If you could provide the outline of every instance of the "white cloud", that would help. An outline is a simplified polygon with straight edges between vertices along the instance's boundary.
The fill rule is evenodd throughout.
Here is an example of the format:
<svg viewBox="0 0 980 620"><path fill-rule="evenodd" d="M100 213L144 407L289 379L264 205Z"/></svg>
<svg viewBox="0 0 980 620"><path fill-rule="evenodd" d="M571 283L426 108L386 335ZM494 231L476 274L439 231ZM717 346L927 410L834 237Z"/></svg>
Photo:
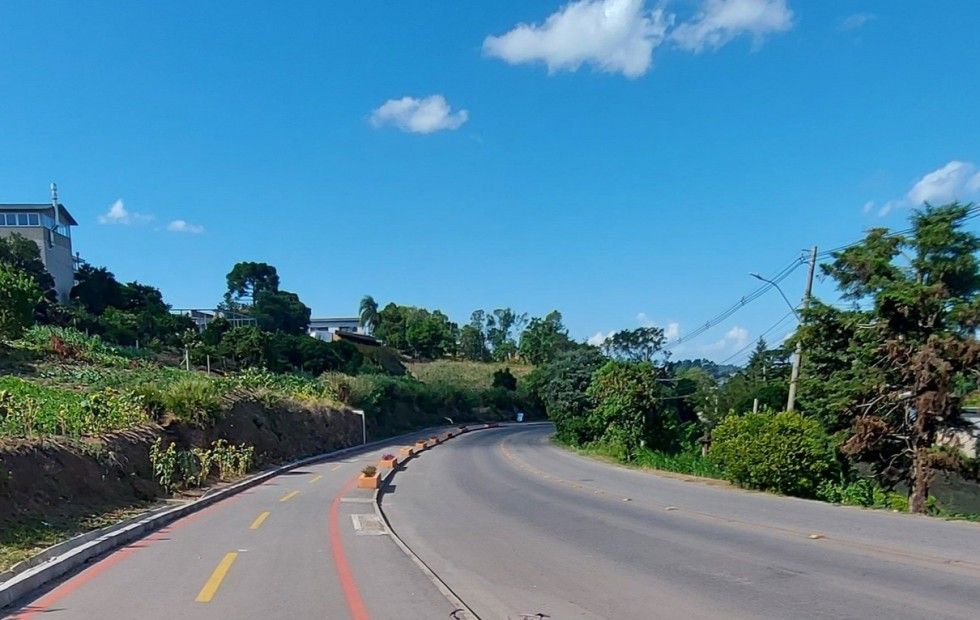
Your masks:
<svg viewBox="0 0 980 620"><path fill-rule="evenodd" d="M174 232L192 234L202 234L205 230L202 225L191 224L186 221L181 219L177 219L170 222L167 226L167 231Z"/></svg>
<svg viewBox="0 0 980 620"><path fill-rule="evenodd" d="M739 326L733 326L720 340L702 347L703 350L709 352L717 352L725 350L734 350L743 347L748 343L749 337L749 333L747 329Z"/></svg>
<svg viewBox="0 0 980 620"><path fill-rule="evenodd" d="M870 212L874 209L875 205L875 201L871 200L870 200L865 203L865 204L863 208L863 212L866 214Z"/></svg>
<svg viewBox="0 0 980 620"><path fill-rule="evenodd" d="M707 47L717 49L742 34L751 34L755 45L759 46L766 34L789 31L793 25L793 13L788 7L785 0L705 0L701 10L695 18L677 26L669 36L682 49L698 53Z"/></svg>
<svg viewBox="0 0 980 620"><path fill-rule="evenodd" d="M390 99L372 112L371 123L376 127L387 125L393 125L406 132L426 134L442 130L456 130L468 120L468 110L461 109L453 112L443 95L437 94L419 99L407 96L397 99Z"/></svg>
<svg viewBox="0 0 980 620"><path fill-rule="evenodd" d="M603 331L597 331L594 335L587 339L587 344L598 347L602 345L607 339L613 336L617 332L613 331L606 333L601 332Z"/></svg>
<svg viewBox="0 0 980 620"><path fill-rule="evenodd" d="M127 225L144 223L152 220L153 216L131 212L125 208L124 201L120 198L110 205L106 213L98 216L98 222L101 224L114 224Z"/></svg>
<svg viewBox="0 0 980 620"><path fill-rule="evenodd" d="M842 32L852 31L860 28L870 21L875 19L876 15L869 13L857 13L848 16L841 21L837 29Z"/></svg>
<svg viewBox="0 0 980 620"><path fill-rule="evenodd" d="M927 202L931 204L941 204L958 200L967 200L980 197L980 173L972 162L953 160L943 166L926 174L916 181L904 198L887 201L878 212L881 217L899 207L918 207Z"/></svg>
<svg viewBox="0 0 980 620"><path fill-rule="evenodd" d="M483 43L483 51L486 55L499 58L511 64L543 62L551 73L561 70L575 71L585 63L603 72L618 73L634 78L646 73L651 66L653 50L662 43L666 35L668 22L662 9L646 10L644 0L580 0L566 4L539 25L522 23L500 36L488 36Z"/></svg>

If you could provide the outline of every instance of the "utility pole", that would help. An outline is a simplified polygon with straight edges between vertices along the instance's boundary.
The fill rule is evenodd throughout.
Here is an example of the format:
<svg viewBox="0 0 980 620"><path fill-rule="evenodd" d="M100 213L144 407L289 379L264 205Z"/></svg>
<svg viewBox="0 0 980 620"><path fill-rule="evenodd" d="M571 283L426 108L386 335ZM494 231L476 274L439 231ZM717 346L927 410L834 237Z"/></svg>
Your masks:
<svg viewBox="0 0 980 620"><path fill-rule="evenodd" d="M787 411L794 411L798 380L800 372L800 368L802 360L802 344L798 339L797 343L792 367L787 404ZM815 268L817 252L817 248L815 245L812 249L809 264L806 288L802 306L804 311L808 308L812 291L812 286Z"/></svg>

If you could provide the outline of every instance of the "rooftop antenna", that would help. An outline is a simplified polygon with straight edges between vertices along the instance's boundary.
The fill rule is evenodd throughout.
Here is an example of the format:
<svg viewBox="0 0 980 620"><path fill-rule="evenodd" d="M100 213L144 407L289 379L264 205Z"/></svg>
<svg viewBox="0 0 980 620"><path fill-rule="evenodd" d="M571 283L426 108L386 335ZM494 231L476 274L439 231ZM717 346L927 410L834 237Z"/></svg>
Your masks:
<svg viewBox="0 0 980 620"><path fill-rule="evenodd" d="M55 230L57 230L60 225L58 198L57 186L55 182L50 183L51 200L54 213L54 220Z"/></svg>

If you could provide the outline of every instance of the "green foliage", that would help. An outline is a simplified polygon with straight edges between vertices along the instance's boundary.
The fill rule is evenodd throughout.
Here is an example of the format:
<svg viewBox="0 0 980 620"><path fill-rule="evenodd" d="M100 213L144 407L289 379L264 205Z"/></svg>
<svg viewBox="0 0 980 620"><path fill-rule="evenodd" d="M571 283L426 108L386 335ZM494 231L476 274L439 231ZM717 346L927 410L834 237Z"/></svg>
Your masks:
<svg viewBox="0 0 980 620"><path fill-rule="evenodd" d="M34 279L24 272L0 262L0 340L17 338L33 323L35 307L43 301L42 293Z"/></svg>
<svg viewBox="0 0 980 620"><path fill-rule="evenodd" d="M223 397L228 392L220 387L216 382L203 377L187 377L174 382L151 397L148 392L143 393L147 399L158 404L164 410L177 418L194 425L204 427L214 423L222 409ZM143 389L151 390L153 386L149 386Z"/></svg>
<svg viewBox="0 0 980 620"><path fill-rule="evenodd" d="M519 342L519 354L524 361L531 364L538 365L552 361L563 352L570 350L578 346L569 336L567 330L562 322L562 315L557 311L552 311L543 318L533 318L521 334Z"/></svg>
<svg viewBox="0 0 980 620"><path fill-rule="evenodd" d="M57 301L57 295L54 289L55 283L53 278L44 265L37 243L17 233L0 238L0 265L5 265L30 277L43 294L45 300L37 309L40 315L48 314L50 303Z"/></svg>
<svg viewBox="0 0 980 620"><path fill-rule="evenodd" d="M372 330L377 327L378 319L378 303L369 295L365 295L361 300L359 304L359 322L362 327Z"/></svg>
<svg viewBox="0 0 980 620"><path fill-rule="evenodd" d="M227 289L225 296L226 302L232 305L245 301L250 302L256 301L260 295L267 292L274 293L278 291L280 280L276 268L265 263L246 261L235 264L226 277Z"/></svg>
<svg viewBox="0 0 980 620"><path fill-rule="evenodd" d="M462 327L460 331L459 346L458 350L460 357L466 360L481 362L485 362L490 360L490 351L487 345L485 336L482 330L482 325L475 325L472 323Z"/></svg>
<svg viewBox="0 0 980 620"><path fill-rule="evenodd" d="M655 327L642 327L630 330L620 330L608 337L603 343L602 348L606 354L617 359L639 362L652 362L654 358L661 350L666 340L663 329Z"/></svg>
<svg viewBox="0 0 980 620"><path fill-rule="evenodd" d="M119 347L106 343L100 336L88 336L76 329L48 326L35 326L25 331L18 345L49 357L65 360L93 363L103 367L130 367L143 356L134 350L123 347Z"/></svg>
<svg viewBox="0 0 980 620"><path fill-rule="evenodd" d="M848 428L850 435L841 448L848 457L870 463L878 479L888 487L905 480L911 489L910 509L919 513L926 509L931 470L958 464L947 459L936 459L932 449L941 430L956 426L961 417L961 396L980 366L980 347L976 335L980 320L980 238L964 227L973 207L955 203L939 207L928 206L912 214L912 234L892 234L884 228L870 230L864 241L833 253L833 261L821 269L835 280L844 298L867 303L868 310L840 310L816 302L810 307L798 335L807 351L800 404L834 430Z"/></svg>
<svg viewBox="0 0 980 620"><path fill-rule="evenodd" d="M279 290L273 291L263 290L256 295L254 304L250 310L251 316L255 318L260 328L268 332L282 332L286 334L295 335L305 334L310 322L311 310L300 299L296 293Z"/></svg>
<svg viewBox="0 0 980 620"><path fill-rule="evenodd" d="M386 344L416 359L434 360L455 352L458 333L458 326L450 321L446 315L441 312L389 303L377 314L377 325L373 333Z"/></svg>
<svg viewBox="0 0 980 620"><path fill-rule="evenodd" d="M657 369L647 362L640 363L609 361L595 372L586 393L595 405L588 415L588 425L593 434L592 440L611 446L620 451L620 459L631 462L643 443L648 437L652 448L674 448L678 439L679 424L659 402L660 388Z"/></svg>
<svg viewBox="0 0 980 620"><path fill-rule="evenodd" d="M627 464L634 466L710 478L722 478L722 470L709 458L703 457L699 451L689 450L671 453L651 450L647 448L639 448L636 453L633 460ZM576 449L585 454L603 457L622 462L620 451L602 444L591 445Z"/></svg>
<svg viewBox="0 0 980 620"><path fill-rule="evenodd" d="M164 439L159 436L151 446L149 455L155 478L162 488L169 493L182 489L204 486L216 473L219 480L228 481L243 477L251 468L254 458L254 446L230 444L225 440L219 439L213 442L209 448L194 447L190 450L179 450L174 442L168 442L164 448Z"/></svg>
<svg viewBox="0 0 980 620"><path fill-rule="evenodd" d="M149 421L141 397L129 391L120 391L108 388L86 392L76 392L49 387L15 377L5 376L0 378L0 436L31 437L39 435L49 435L80 436L125 429Z"/></svg>
<svg viewBox="0 0 980 620"><path fill-rule="evenodd" d="M904 495L883 489L873 479L863 478L847 482L834 482L830 480L823 481L816 490L816 497L824 501L852 506L869 507L895 510L903 512L908 511L908 498Z"/></svg>
<svg viewBox="0 0 980 620"><path fill-rule="evenodd" d="M95 267L87 263L82 263L76 271L76 285L71 289L70 297L92 315L100 315L109 307L119 308L123 307L125 303L121 285L110 271L104 267Z"/></svg>
<svg viewBox="0 0 980 620"><path fill-rule="evenodd" d="M530 392L538 398L549 419L555 424L557 438L564 443L579 446L595 440L595 433L590 429L587 419L588 413L591 408L591 402L586 392L591 381L593 373L605 363L605 359L597 349L589 347L568 352L559 356L553 361L537 368L529 374L524 382Z"/></svg>
<svg viewBox="0 0 980 620"><path fill-rule="evenodd" d="M741 486L803 497L816 497L818 488L826 481L838 480L841 474L833 443L818 422L804 417L796 412L784 412L776 414L764 413L728 416L713 430L710 457L723 469L725 478Z"/></svg>

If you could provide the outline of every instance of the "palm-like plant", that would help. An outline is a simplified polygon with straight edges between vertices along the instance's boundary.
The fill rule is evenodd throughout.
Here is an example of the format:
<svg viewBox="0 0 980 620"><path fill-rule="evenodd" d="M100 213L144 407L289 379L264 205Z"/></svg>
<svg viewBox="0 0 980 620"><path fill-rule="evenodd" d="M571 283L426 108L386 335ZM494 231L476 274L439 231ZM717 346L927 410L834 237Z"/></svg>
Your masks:
<svg viewBox="0 0 980 620"><path fill-rule="evenodd" d="M373 331L377 324L378 318L378 304L371 295L366 295L360 300L359 313L359 320L361 327L366 327L369 331Z"/></svg>

